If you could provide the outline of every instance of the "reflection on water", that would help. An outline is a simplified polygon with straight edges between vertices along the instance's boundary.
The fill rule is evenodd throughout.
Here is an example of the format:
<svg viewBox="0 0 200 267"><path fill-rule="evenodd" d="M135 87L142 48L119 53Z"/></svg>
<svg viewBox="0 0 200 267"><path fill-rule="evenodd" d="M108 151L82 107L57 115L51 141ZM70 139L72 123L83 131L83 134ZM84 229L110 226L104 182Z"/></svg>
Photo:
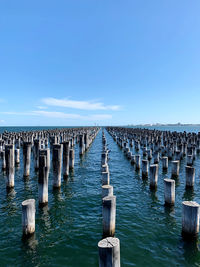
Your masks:
<svg viewBox="0 0 200 267"><path fill-rule="evenodd" d="M191 187L191 188L186 187L185 190L183 197L184 200L187 201L193 201L195 196L194 188Z"/></svg>
<svg viewBox="0 0 200 267"><path fill-rule="evenodd" d="M150 192L149 193L152 200L152 203L154 203L158 202L158 198L156 193L157 191L157 187L151 188L150 186Z"/></svg>
<svg viewBox="0 0 200 267"><path fill-rule="evenodd" d="M187 263L187 264L192 265L195 263L193 262L200 262L200 255L199 250L200 252L199 242L197 238L192 240L185 240L182 238L180 242L181 242L181 247L183 250L183 254L184 258Z"/></svg>

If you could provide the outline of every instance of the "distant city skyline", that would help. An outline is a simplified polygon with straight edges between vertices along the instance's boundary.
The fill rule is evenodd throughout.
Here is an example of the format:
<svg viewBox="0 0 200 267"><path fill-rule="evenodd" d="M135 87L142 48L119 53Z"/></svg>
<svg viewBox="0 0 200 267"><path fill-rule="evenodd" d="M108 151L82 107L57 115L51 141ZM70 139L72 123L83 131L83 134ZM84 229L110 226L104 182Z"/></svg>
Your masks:
<svg viewBox="0 0 200 267"><path fill-rule="evenodd" d="M1 60L0 69L0 126L65 126L88 125L107 125L170 124L177 123L200 124L200 107L199 103L200 95L200 2L196 0L192 1L181 0L147 1L141 0L113 1L68 1L60 0L59 2L34 0L36 1L2 1L0 11L0 56Z"/></svg>

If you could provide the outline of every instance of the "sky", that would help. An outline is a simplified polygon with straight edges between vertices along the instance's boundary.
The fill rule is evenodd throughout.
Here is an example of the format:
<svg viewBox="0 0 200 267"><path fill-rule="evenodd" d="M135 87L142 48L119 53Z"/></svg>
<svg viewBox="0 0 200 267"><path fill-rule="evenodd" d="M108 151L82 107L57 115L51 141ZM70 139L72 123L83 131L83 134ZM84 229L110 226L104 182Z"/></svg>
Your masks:
<svg viewBox="0 0 200 267"><path fill-rule="evenodd" d="M65 126L88 125L118 125L156 123L200 123L200 0L194 0L59 0L55 1L49 0L0 0L0 126Z"/></svg>

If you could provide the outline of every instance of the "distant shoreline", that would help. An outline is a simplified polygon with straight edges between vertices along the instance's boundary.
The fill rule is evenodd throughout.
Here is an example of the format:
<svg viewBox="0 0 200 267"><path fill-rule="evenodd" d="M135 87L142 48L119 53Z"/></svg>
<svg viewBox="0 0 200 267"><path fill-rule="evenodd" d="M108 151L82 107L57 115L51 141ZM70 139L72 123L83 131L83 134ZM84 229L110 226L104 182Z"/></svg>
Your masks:
<svg viewBox="0 0 200 267"><path fill-rule="evenodd" d="M128 125L126 126L133 127L167 127L165 126L170 127L184 127L191 126L195 126L199 127L200 125L200 124L140 124L138 125Z"/></svg>

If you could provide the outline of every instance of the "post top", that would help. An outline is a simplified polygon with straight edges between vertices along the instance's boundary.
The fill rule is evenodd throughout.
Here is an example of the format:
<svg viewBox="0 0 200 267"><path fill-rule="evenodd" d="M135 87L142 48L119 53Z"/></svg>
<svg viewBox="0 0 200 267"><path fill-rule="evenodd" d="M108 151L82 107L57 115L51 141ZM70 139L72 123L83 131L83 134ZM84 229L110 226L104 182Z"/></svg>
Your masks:
<svg viewBox="0 0 200 267"><path fill-rule="evenodd" d="M151 164L150 167L158 167L158 164Z"/></svg>
<svg viewBox="0 0 200 267"><path fill-rule="evenodd" d="M28 199L22 202L22 206L25 206L31 204L35 204L35 199Z"/></svg>
<svg viewBox="0 0 200 267"><path fill-rule="evenodd" d="M185 166L185 168L190 169L194 169L194 167L190 166L186 165L188 166Z"/></svg>
<svg viewBox="0 0 200 267"><path fill-rule="evenodd" d="M114 186L108 185L103 185L102 188L108 189L113 187Z"/></svg>
<svg viewBox="0 0 200 267"><path fill-rule="evenodd" d="M102 202L109 201L116 200L116 196L114 195L110 196L105 196L102 200L104 201Z"/></svg>
<svg viewBox="0 0 200 267"><path fill-rule="evenodd" d="M98 242L98 247L101 248L109 248L118 246L120 242L118 238L110 237L106 237L108 238L102 239L102 240Z"/></svg>
<svg viewBox="0 0 200 267"><path fill-rule="evenodd" d="M164 181L166 182L175 183L175 180L167 178L165 178Z"/></svg>
<svg viewBox="0 0 200 267"><path fill-rule="evenodd" d="M197 202L193 201L183 201L182 204L186 206L197 207L199 207L200 206Z"/></svg>

